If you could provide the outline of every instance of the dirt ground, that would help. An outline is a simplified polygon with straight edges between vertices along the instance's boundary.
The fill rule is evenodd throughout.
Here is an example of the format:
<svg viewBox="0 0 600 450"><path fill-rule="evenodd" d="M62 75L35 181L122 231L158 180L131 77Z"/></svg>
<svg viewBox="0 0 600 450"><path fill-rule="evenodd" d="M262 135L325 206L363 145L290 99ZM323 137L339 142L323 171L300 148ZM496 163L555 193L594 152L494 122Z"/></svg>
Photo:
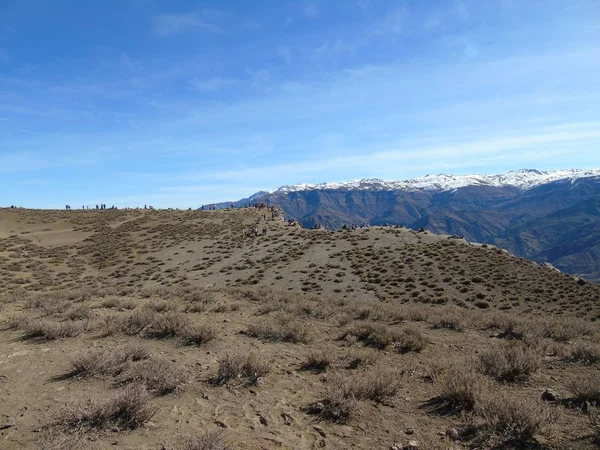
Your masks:
<svg viewBox="0 0 600 450"><path fill-rule="evenodd" d="M596 407L600 400L600 287L511 255L500 249L401 228L367 228L349 231L299 230L257 208L218 211L53 211L0 209L0 449L314 449L389 449L416 446L420 449L533 448L597 448L600 428ZM559 395L551 401L541 400L546 388ZM254 228L267 229L265 236L246 236ZM126 407L113 408L116 398L125 400Z"/></svg>

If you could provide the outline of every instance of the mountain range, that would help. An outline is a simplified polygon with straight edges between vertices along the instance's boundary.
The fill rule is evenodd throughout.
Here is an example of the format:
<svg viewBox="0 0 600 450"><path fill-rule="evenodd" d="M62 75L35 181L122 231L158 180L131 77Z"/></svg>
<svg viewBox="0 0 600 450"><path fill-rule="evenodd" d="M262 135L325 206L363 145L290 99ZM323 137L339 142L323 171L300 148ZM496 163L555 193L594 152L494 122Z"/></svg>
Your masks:
<svg viewBox="0 0 600 450"><path fill-rule="evenodd" d="M378 179L367 179L328 183L287 185L268 192L262 191L232 204L238 206L259 202L274 204L282 208L287 218L297 219L306 228L319 225L338 230L345 224L400 225L416 229L422 227L434 233L463 235L467 240L490 244L506 249L515 255L525 257L540 263L549 263L564 272L600 283L600 169L587 170L575 169L551 171L525 169L497 175L432 175L401 181L389 181ZM221 207L230 206L232 202L217 205Z"/></svg>

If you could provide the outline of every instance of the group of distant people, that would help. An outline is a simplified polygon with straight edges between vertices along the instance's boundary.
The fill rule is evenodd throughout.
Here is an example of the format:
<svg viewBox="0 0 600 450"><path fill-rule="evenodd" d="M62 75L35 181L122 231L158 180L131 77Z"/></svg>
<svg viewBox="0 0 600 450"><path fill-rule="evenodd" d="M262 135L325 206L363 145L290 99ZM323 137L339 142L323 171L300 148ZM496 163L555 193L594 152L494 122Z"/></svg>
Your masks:
<svg viewBox="0 0 600 450"><path fill-rule="evenodd" d="M106 204L96 204L95 207L96 210L104 210L108 209L113 210L119 209L114 205L109 208L107 208ZM82 210L88 210L93 209L88 205L82 205ZM67 204L65 207L66 210L72 210L71 206Z"/></svg>

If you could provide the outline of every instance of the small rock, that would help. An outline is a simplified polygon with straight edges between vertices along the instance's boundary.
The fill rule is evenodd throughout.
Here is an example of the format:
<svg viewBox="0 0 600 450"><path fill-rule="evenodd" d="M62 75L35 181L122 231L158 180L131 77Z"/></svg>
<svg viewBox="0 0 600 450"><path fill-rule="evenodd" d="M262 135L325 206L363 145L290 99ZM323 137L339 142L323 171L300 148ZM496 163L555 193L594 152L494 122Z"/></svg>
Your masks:
<svg viewBox="0 0 600 450"><path fill-rule="evenodd" d="M389 450L402 450L402 445L400 444L393 444L390 448Z"/></svg>
<svg viewBox="0 0 600 450"><path fill-rule="evenodd" d="M285 413L281 413L281 417L283 418L285 426L286 425L291 425L293 421L293 418L288 414L284 412Z"/></svg>
<svg viewBox="0 0 600 450"><path fill-rule="evenodd" d="M445 435L445 436L454 441L458 440L460 436L458 430L455 428L450 428L446 430Z"/></svg>
<svg viewBox="0 0 600 450"><path fill-rule="evenodd" d="M545 401L549 401L554 402L560 401L560 397L557 392L551 389L545 389L541 396L541 399Z"/></svg>
<svg viewBox="0 0 600 450"><path fill-rule="evenodd" d="M402 449L405 450L418 450L419 446L418 442L414 440L412 440L408 442L408 444Z"/></svg>
<svg viewBox="0 0 600 450"><path fill-rule="evenodd" d="M407 435L411 435L414 434L414 429L412 428L407 428L405 432Z"/></svg>
<svg viewBox="0 0 600 450"><path fill-rule="evenodd" d="M267 426L268 424L268 423L267 419L263 416L262 415L259 417L259 421L262 425Z"/></svg>
<svg viewBox="0 0 600 450"><path fill-rule="evenodd" d="M116 440L112 442L111 445L115 446L119 444L119 442L120 441Z"/></svg>
<svg viewBox="0 0 600 450"><path fill-rule="evenodd" d="M325 408L324 404L320 402L317 402L306 407L306 412L309 414L320 414Z"/></svg>
<svg viewBox="0 0 600 450"><path fill-rule="evenodd" d="M321 427L317 426L313 426L313 429L323 437L323 438L326 437L326 433L325 432Z"/></svg>

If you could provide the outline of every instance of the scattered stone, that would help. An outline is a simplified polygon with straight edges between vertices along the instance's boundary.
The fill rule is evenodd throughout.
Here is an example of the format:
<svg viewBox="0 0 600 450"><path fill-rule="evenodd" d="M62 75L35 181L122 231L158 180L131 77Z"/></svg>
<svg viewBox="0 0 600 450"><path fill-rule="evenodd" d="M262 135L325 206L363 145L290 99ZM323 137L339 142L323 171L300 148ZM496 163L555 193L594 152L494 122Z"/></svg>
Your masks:
<svg viewBox="0 0 600 450"><path fill-rule="evenodd" d="M259 421L262 425L267 426L268 424L268 423L267 419L263 416L262 415L259 417Z"/></svg>
<svg viewBox="0 0 600 450"><path fill-rule="evenodd" d="M325 408L324 404L320 402L316 402L316 403L309 405L305 408L305 411L309 414L314 415L322 413Z"/></svg>
<svg viewBox="0 0 600 450"><path fill-rule="evenodd" d="M323 437L323 438L326 437L326 433L325 432L321 427L317 426L313 426L313 429Z"/></svg>
<svg viewBox="0 0 600 450"><path fill-rule="evenodd" d="M389 450L402 450L402 448L403 448L401 444L396 443L392 445Z"/></svg>
<svg viewBox="0 0 600 450"><path fill-rule="evenodd" d="M455 428L450 428L446 430L445 435L445 436L454 441L458 440L460 436L459 431Z"/></svg>
<svg viewBox="0 0 600 450"><path fill-rule="evenodd" d="M283 418L285 426L286 425L291 425L293 421L293 418L288 414L284 412L285 413L281 413L281 417Z"/></svg>
<svg viewBox="0 0 600 450"><path fill-rule="evenodd" d="M407 428L405 432L407 435L411 435L414 434L414 429L412 428Z"/></svg>
<svg viewBox="0 0 600 450"><path fill-rule="evenodd" d="M555 391L551 389L545 389L541 396L541 399L545 401L556 402L560 401L560 397L558 393Z"/></svg>
<svg viewBox="0 0 600 450"><path fill-rule="evenodd" d="M408 444L402 449L405 450L418 450L419 446L418 442L416 440L412 440L408 442Z"/></svg>

